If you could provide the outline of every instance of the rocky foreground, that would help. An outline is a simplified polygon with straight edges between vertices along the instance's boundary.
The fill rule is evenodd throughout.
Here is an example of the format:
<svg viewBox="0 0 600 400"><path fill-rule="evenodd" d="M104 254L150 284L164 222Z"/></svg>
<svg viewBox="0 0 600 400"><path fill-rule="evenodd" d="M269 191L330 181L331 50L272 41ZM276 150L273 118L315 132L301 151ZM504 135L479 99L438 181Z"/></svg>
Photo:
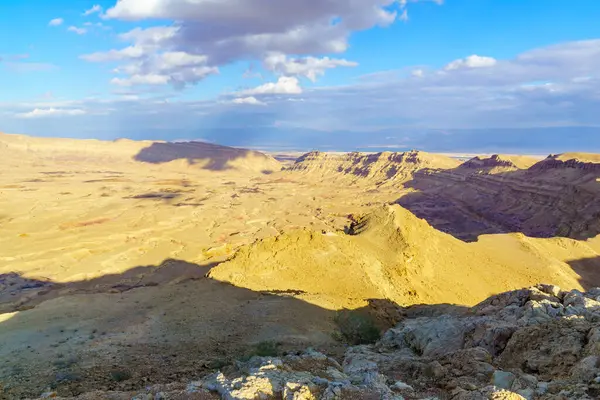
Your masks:
<svg viewBox="0 0 600 400"><path fill-rule="evenodd" d="M80 395L77 399L301 399L452 399L456 400L509 399L580 400L600 398L600 287L584 293L577 291L564 292L555 286L539 285L535 287L496 295L470 309L445 307L446 313L440 314L435 307L425 307L417 312L402 311L404 316L399 324L385 333L376 344L349 347L341 364L324 354L311 350L281 357L254 357L247 361L237 363L194 382L149 386L137 392L96 392ZM47 392L41 398L57 397L55 393Z"/></svg>

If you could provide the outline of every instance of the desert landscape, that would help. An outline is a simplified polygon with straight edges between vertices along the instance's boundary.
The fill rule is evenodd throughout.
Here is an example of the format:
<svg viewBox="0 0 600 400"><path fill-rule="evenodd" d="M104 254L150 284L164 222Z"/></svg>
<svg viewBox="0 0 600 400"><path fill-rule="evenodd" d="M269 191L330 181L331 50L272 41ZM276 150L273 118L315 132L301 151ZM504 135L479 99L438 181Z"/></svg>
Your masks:
<svg viewBox="0 0 600 400"><path fill-rule="evenodd" d="M542 159L508 155L483 156L465 160L417 151L398 153L308 153L297 158L197 142L151 142L54 139L0 133L0 398L74 397L87 398L336 398L477 399L509 393L527 398L596 398L600 389L572 372L596 376L600 325L600 236L600 156L592 154L559 154ZM526 368L516 360L528 351L518 337L539 329L525 340L545 342L542 366ZM268 390L247 383L270 374ZM572 331L585 339L568 346ZM406 349L408 332L421 332ZM238 378L213 375L227 370ZM280 376L284 373L303 375L301 379ZM459 334L469 338L451 342ZM482 373L472 363L484 364Z"/></svg>

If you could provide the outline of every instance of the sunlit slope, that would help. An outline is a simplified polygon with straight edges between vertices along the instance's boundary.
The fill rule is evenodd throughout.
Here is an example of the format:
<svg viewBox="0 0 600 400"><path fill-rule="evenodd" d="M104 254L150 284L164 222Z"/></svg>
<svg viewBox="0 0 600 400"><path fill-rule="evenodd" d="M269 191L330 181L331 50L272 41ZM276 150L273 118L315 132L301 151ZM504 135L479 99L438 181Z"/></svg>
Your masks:
<svg viewBox="0 0 600 400"><path fill-rule="evenodd" d="M330 234L305 230L300 230L261 240L241 248L231 261L219 265L210 272L210 277L255 290L300 291L317 303L330 304L346 305L349 299L358 303L368 298L387 298L402 304L427 303L444 303L475 304L490 294L543 282L550 282L570 288L581 288L579 277L565 261L592 256L596 252L585 243L564 239L531 239L517 234L495 235L483 238L480 242L466 243L439 231L399 206L384 206L356 222L352 234Z"/></svg>
<svg viewBox="0 0 600 400"><path fill-rule="evenodd" d="M411 179L415 172L427 168L434 168L447 169L456 167L461 163L457 160L446 156L418 151L412 151L400 153L386 152L370 154L360 153L347 153L343 154L327 153L315 151L299 157L295 164L288 169L296 173L300 173L315 179L323 178L348 181L360 183L365 182L382 184L383 183L398 183Z"/></svg>

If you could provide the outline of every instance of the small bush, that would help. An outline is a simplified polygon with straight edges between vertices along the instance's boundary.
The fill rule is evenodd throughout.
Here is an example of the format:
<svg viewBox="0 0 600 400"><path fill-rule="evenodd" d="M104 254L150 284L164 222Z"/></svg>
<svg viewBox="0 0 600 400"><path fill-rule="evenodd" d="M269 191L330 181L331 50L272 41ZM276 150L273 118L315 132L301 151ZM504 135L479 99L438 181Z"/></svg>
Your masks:
<svg viewBox="0 0 600 400"><path fill-rule="evenodd" d="M58 359L53 362L53 365L57 368L62 369L69 368L78 363L78 359L74 357L71 357L65 358L63 354L57 354Z"/></svg>
<svg viewBox="0 0 600 400"><path fill-rule="evenodd" d="M55 376L55 382L59 384L62 383L78 382L82 380L82 378L80 374L73 372L68 371L64 371L62 372L58 372Z"/></svg>
<svg viewBox="0 0 600 400"><path fill-rule="evenodd" d="M264 341L255 345L246 352L239 360L245 362L249 360L254 356L267 357L274 357L278 356L279 352L279 344L275 342L271 341Z"/></svg>
<svg viewBox="0 0 600 400"><path fill-rule="evenodd" d="M372 344L381 338L381 332L377 327L373 318L366 314L355 311L345 310L338 312L334 318L334 320L337 325L344 340L353 345L368 344Z"/></svg>
<svg viewBox="0 0 600 400"><path fill-rule="evenodd" d="M231 363L229 360L225 359L220 359L219 358L211 360L205 365L209 368L213 370L219 370L226 366L230 365Z"/></svg>
<svg viewBox="0 0 600 400"><path fill-rule="evenodd" d="M122 369L115 369L109 372L112 380L116 382L120 382L128 380L132 377L131 373L129 371Z"/></svg>
<svg viewBox="0 0 600 400"><path fill-rule="evenodd" d="M278 344L274 342L270 341L265 341L257 344L255 348L255 355L263 357L274 357L278 355Z"/></svg>

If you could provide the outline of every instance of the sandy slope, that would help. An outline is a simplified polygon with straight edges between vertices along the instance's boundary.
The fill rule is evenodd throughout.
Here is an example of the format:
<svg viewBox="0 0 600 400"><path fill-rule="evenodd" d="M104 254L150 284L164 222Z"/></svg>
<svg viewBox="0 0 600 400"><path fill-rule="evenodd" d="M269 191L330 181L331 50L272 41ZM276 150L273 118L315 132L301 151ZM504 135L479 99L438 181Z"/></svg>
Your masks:
<svg viewBox="0 0 600 400"><path fill-rule="evenodd" d="M301 290L305 298L320 305L361 306L369 298L386 298L403 305L421 303L449 303L471 305L478 303L489 295L546 281L573 288L581 288L578 274L565 262L598 254L589 246L572 240L529 239L521 235L503 235L482 238L480 242L466 243L436 230L400 206L385 206L366 216L357 223L354 235L330 234L305 230L288 233L278 237L263 239L252 245L240 249L231 261L219 265L211 270L210 277L254 290Z"/></svg>

